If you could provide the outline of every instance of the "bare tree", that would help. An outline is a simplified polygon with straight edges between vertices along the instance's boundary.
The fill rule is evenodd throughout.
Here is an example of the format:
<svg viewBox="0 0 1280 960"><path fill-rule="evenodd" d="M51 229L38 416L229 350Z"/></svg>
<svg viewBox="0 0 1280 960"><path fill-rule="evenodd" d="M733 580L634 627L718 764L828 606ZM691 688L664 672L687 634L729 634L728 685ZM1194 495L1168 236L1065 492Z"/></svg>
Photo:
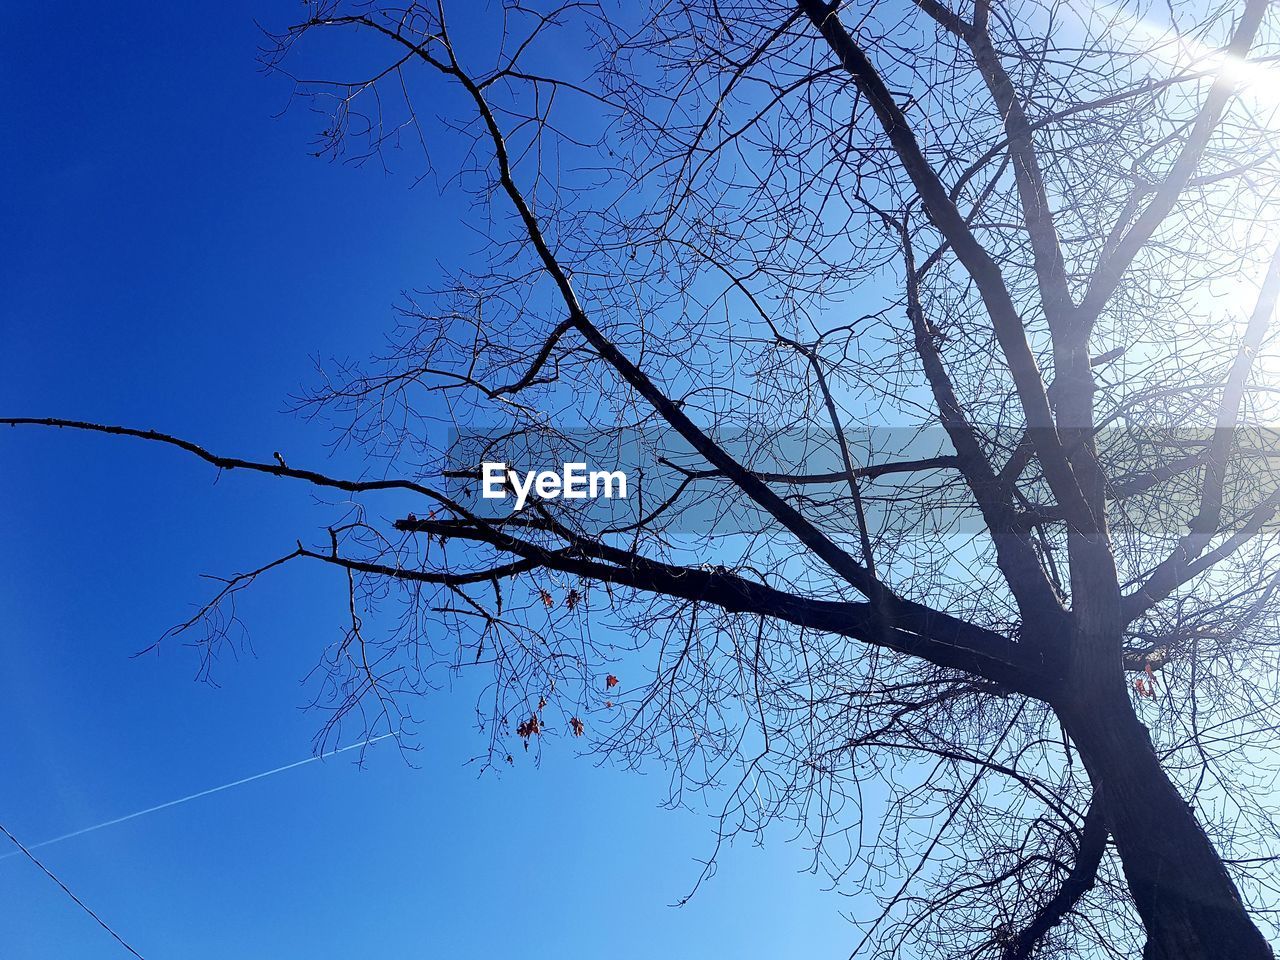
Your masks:
<svg viewBox="0 0 1280 960"><path fill-rule="evenodd" d="M811 843L815 868L880 899L853 952L887 956L1269 958L1276 899L1277 544L1272 321L1277 295L1278 71L1267 0L1097 4L1064 0L801 2L508 3L453 33L442 6L311 0L305 21L272 38L265 62L289 77L298 44L322 33L352 44L368 74L335 80L292 77L298 95L330 116L316 153L401 164L475 199L457 271L406 302L387 351L368 363L337 364L299 407L332 420L370 465L361 479L216 454L169 434L60 419L3 420L115 433L179 447L219 468L256 471L341 492L343 506L318 546L298 545L231 579L192 621L210 652L227 636L220 618L237 593L283 563L314 560L341 573L349 622L324 671L330 720L398 730L435 671L481 670L489 680L478 707L491 763L514 762L558 734L632 764L657 758L671 769L673 804L702 791L721 801L720 840L790 821ZM496 513L475 495L482 461L541 466L586 457L629 466L639 481L626 501L534 500L524 511ZM399 615L369 615L385 599Z"/></svg>

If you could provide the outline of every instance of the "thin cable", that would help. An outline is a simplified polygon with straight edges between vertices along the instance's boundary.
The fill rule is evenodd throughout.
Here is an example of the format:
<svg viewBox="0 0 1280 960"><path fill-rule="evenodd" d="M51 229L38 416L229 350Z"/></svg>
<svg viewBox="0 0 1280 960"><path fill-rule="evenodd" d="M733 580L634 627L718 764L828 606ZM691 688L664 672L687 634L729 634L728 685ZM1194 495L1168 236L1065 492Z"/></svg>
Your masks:
<svg viewBox="0 0 1280 960"><path fill-rule="evenodd" d="M0 823L0 831L17 846L20 851L38 867L66 893L69 898L73 901L127 950L131 954L139 960L145 960L140 954L74 893L13 835Z"/></svg>
<svg viewBox="0 0 1280 960"><path fill-rule="evenodd" d="M119 817L83 828L31 845L29 849L36 849L77 837L106 827L115 825L197 799L258 780L351 750L369 745L396 735L395 731L357 743L332 750L326 753L305 758L301 760L204 790ZM0 860L19 855L17 851L0 854Z"/></svg>

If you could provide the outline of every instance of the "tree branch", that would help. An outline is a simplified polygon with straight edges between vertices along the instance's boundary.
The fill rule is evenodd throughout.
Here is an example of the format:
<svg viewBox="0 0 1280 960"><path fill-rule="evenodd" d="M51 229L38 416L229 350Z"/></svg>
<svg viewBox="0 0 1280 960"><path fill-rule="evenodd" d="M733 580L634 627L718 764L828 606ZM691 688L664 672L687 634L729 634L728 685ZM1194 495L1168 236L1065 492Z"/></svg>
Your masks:
<svg viewBox="0 0 1280 960"><path fill-rule="evenodd" d="M1039 910L1029 924L1014 937L1013 941L1006 946L1003 960L1028 960L1044 935L1062 922L1094 885L1107 845L1108 833L1101 803L1095 799L1085 816L1075 863L1059 889Z"/></svg>

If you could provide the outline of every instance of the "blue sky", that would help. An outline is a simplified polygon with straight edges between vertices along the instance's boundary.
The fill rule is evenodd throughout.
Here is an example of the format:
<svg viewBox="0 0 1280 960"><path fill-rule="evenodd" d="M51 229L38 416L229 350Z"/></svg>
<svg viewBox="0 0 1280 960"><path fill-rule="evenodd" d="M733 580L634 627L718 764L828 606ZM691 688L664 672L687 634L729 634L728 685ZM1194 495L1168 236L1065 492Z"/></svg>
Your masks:
<svg viewBox="0 0 1280 960"><path fill-rule="evenodd" d="M316 119L298 110L279 117L289 90L256 69L257 27L297 16L297 3L139 4L96 9L7 3L0 43L8 135L0 159L0 406L11 415L78 417L169 430L223 451L264 459L282 448L292 464L324 464L324 433L283 412L288 393L311 379L313 356L365 354L377 346L400 290L430 282L453 237L457 211L408 176L327 163L307 155ZM844 957L856 937L839 913L852 905L801 871L806 857L779 830L761 849L743 843L723 856L719 874L682 910L666 906L685 893L713 839L709 818L657 809L666 780L598 767L559 744L542 765L481 778L465 762L482 748L464 689L430 698L413 767L382 743L359 770L347 754L39 850L46 863L148 959L248 957ZM172 643L157 656L132 659L209 591L199 574L237 571L312 533L326 515L300 490L266 478L214 475L198 463L142 443L14 429L0 435L0 823L25 840L38 841L305 757L323 717L300 709L309 698L301 679L342 627L342 594L327 571L287 570L242 601L255 650L217 664L214 685L195 682L195 652ZM0 859L0 958L110 958L126 954L23 857Z"/></svg>

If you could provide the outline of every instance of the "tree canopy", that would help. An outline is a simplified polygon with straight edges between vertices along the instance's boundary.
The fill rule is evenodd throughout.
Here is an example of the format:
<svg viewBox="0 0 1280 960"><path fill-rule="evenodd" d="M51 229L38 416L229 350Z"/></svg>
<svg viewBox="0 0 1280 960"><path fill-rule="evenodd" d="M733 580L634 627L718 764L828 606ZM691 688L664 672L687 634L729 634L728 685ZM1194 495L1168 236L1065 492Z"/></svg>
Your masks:
<svg viewBox="0 0 1280 960"><path fill-rule="evenodd" d="M660 761L671 774L673 804L703 792L717 804L719 840L789 825L840 888L874 891L882 910L859 920L854 955L1021 958L1030 956L1267 957L1275 920L1278 550L1273 315L1280 284L1275 18L1266 1L1075 4L1060 0L867 2L505 3L485 26L454 34L445 6L312 0L302 22L272 35L263 61L327 118L315 152L356 165L382 164L474 201L466 223L423 226L457 232L459 256L406 297L384 347L368 360L327 364L297 409L328 421L366 459L363 476L220 452L152 430L36 417L4 420L103 431L178 447L216 466L290 478L336 494L332 527L231 577L190 622L210 651L225 639L226 604L277 566L310 560L339 570L350 618L345 641L326 655L327 730L349 720L376 734L400 729L437 674L472 670L487 678L477 707L491 763L522 762L562 737L631 765ZM585 458L638 479L632 496L607 503L533 498L523 511L495 510L478 497L482 461L537 468ZM370 64L359 78L293 75L296 60L337 41Z"/></svg>

